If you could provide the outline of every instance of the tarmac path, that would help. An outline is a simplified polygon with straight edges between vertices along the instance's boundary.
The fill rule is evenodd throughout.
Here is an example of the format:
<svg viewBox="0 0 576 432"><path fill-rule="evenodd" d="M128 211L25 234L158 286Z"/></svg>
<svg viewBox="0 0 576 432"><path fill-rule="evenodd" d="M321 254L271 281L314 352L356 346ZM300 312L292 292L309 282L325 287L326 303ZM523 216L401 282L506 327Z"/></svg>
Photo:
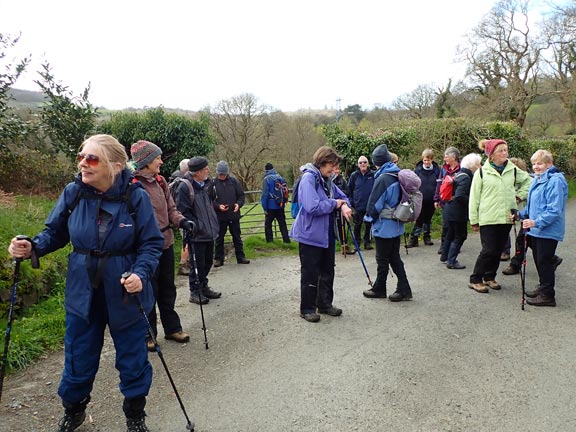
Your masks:
<svg viewBox="0 0 576 432"><path fill-rule="evenodd" d="M396 432L469 431L544 432L576 430L576 296L573 271L576 264L575 200L568 205L566 238L557 251L565 259L557 272L557 308L521 307L521 285L519 276L498 276L504 289L481 295L467 288L468 278L479 249L478 234L470 234L459 260L469 268L462 270L448 270L438 261L437 246L416 248L402 254L414 295L414 301L393 304L386 299L365 299L360 292L369 286L358 256L336 257L335 305L344 309L342 317L323 316L319 324L308 323L299 317L299 265L298 256L256 259L249 265L226 264L212 272L209 284L224 295L203 308L208 329L209 350L204 349L199 307L188 303L187 278L178 277L179 294L177 307L185 330L192 334L191 342L182 346L159 337L164 356L187 411L196 423L196 431L242 432L253 431L391 431ZM7 378L0 408L0 431L54 431L62 410L56 393L63 362L62 352L56 352L29 369ZM88 411L89 420L76 431L125 431L113 347L108 339ZM149 354L156 374L147 407L147 423L151 431L185 431L186 421L156 353ZM538 281L530 252L527 269L527 285L531 289ZM363 253L372 281L377 274L373 250ZM388 293L394 292L396 278L389 279Z"/></svg>

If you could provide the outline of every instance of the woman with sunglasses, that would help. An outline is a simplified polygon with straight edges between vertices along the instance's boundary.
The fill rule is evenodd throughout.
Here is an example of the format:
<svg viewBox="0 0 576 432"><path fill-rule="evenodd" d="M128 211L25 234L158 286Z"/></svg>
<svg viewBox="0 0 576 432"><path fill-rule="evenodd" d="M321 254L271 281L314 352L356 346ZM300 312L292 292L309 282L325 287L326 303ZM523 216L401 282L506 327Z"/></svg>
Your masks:
<svg viewBox="0 0 576 432"><path fill-rule="evenodd" d="M58 392L65 409L64 417L59 422L59 432L70 432L78 428L86 418L85 412L98 368L107 325L116 348L116 367L120 373L120 389L124 396L123 408L129 432L147 432L144 408L152 380L152 369L145 344L146 324L136 305L129 295L138 295L147 312L151 310L153 299L151 283L164 243L163 237L157 225L148 195L139 183L134 183L131 172L127 166L128 159L125 148L110 135L96 135L89 138L81 145L78 160L79 173L73 182L67 185L47 219L46 228L31 241L12 239L8 252L15 258L29 258L33 248L37 256L42 256L72 243L72 251L69 256L65 295L66 322L64 370ZM127 278L121 276L126 272L132 273Z"/></svg>

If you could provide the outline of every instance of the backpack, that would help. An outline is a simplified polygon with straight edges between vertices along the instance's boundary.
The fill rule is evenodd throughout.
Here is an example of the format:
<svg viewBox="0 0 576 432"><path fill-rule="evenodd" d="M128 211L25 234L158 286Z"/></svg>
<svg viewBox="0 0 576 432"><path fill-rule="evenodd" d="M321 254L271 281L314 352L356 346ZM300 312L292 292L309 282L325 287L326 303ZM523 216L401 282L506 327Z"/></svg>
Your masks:
<svg viewBox="0 0 576 432"><path fill-rule="evenodd" d="M280 208L283 208L288 201L289 194L289 190L286 182L284 178L279 175L274 175L276 176L271 176L273 181L273 188L271 191L270 184L270 180L268 180L268 188L269 198L273 199Z"/></svg>
<svg viewBox="0 0 576 432"><path fill-rule="evenodd" d="M194 200L194 190L193 186L189 180L185 178L181 177L176 177L174 180L169 183L168 187L171 195L175 203L176 201L176 192L182 182L187 185L192 201Z"/></svg>
<svg viewBox="0 0 576 432"><path fill-rule="evenodd" d="M291 210L290 208L292 218L296 218L299 212L300 208L300 206L298 200L298 189L302 176L298 177L293 186L293 190L291 204Z"/></svg>
<svg viewBox="0 0 576 432"><path fill-rule="evenodd" d="M454 184L457 178L461 175L467 175L464 173L458 172L453 175L446 174L444 177L440 186L439 194L440 198L443 202L447 202L452 201L454 188Z"/></svg>
<svg viewBox="0 0 576 432"><path fill-rule="evenodd" d="M389 219L394 219L403 222L411 222L416 220L420 214L422 208L423 196L420 190L421 180L412 170L406 169L402 169L397 174L385 173L397 178L402 192L399 204L394 209L388 206L380 212L380 216Z"/></svg>

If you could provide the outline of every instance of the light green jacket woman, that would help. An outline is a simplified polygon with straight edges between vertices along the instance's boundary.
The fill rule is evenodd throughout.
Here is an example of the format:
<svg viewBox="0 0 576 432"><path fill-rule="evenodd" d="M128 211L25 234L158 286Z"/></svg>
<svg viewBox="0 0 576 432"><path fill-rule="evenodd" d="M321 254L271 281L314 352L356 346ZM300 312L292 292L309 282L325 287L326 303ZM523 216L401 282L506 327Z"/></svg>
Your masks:
<svg viewBox="0 0 576 432"><path fill-rule="evenodd" d="M511 224L510 217L510 209L517 209L517 197L521 200L525 200L532 180L528 173L518 168L509 159L501 175L493 168L488 159L480 170L476 171L473 178L470 192L469 207L469 216L470 224L482 226L486 225Z"/></svg>

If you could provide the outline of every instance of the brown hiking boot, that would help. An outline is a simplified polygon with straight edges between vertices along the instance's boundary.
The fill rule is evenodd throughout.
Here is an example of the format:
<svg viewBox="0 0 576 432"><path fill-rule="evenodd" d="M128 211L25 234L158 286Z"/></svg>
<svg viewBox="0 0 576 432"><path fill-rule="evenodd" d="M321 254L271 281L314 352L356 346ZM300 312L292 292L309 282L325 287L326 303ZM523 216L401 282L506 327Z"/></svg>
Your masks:
<svg viewBox="0 0 576 432"><path fill-rule="evenodd" d="M510 260L510 253L502 253L500 257L500 261L506 261Z"/></svg>
<svg viewBox="0 0 576 432"><path fill-rule="evenodd" d="M505 268L502 272L504 275L515 275L519 273L519 269L515 266L511 264L509 266Z"/></svg>
<svg viewBox="0 0 576 432"><path fill-rule="evenodd" d="M468 287L480 293L488 293L488 288L482 283L470 283L469 282Z"/></svg>
<svg viewBox="0 0 576 432"><path fill-rule="evenodd" d="M182 331L179 331L174 333L168 334L165 335L165 339L168 340L172 340L179 343L184 343L189 342L190 338L190 336L186 333Z"/></svg>
<svg viewBox="0 0 576 432"><path fill-rule="evenodd" d="M499 290L501 289L501 285L494 280L489 280L491 281L484 281L484 284L488 287L494 290Z"/></svg>
<svg viewBox="0 0 576 432"><path fill-rule="evenodd" d="M180 263L178 269L178 274L181 275L189 275L190 273L190 268L188 263Z"/></svg>

